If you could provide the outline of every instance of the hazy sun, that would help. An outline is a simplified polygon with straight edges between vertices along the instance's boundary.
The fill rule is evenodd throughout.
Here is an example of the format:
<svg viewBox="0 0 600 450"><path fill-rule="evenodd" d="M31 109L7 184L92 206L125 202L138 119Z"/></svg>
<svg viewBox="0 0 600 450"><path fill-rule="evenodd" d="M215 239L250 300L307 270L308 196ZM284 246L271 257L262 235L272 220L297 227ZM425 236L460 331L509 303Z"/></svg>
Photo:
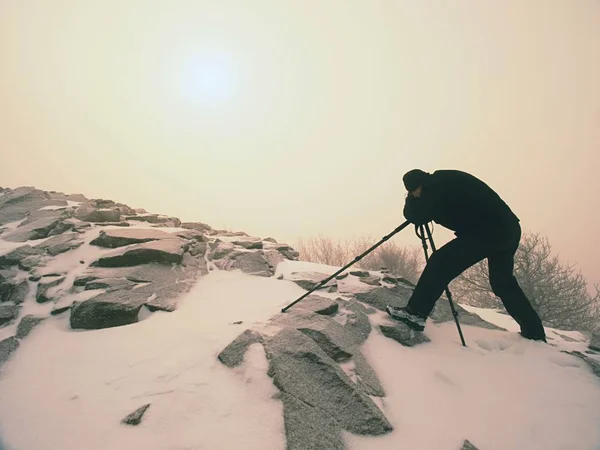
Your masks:
<svg viewBox="0 0 600 450"><path fill-rule="evenodd" d="M180 95L188 101L205 106L214 107L224 105L234 97L239 86L239 74L236 69L233 56L225 52L201 52L195 55L190 55L182 65L178 79L178 90Z"/></svg>

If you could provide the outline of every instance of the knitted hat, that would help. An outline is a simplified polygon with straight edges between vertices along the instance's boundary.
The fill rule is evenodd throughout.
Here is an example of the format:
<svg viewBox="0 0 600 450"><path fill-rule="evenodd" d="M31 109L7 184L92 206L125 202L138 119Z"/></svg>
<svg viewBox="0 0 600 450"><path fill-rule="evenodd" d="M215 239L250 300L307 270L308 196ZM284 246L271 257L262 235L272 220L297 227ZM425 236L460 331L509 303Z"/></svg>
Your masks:
<svg viewBox="0 0 600 450"><path fill-rule="evenodd" d="M419 169L413 169L405 174L403 177L403 181L406 189L409 192L411 192L418 188L418 187L423 185L430 175L430 174Z"/></svg>

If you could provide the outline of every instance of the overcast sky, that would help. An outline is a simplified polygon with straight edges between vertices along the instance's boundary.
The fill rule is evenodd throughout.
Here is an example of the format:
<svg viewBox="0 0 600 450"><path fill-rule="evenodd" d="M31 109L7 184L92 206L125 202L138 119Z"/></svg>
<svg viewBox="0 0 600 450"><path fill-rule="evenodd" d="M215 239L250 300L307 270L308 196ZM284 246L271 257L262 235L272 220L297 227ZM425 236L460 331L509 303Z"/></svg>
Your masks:
<svg viewBox="0 0 600 450"><path fill-rule="evenodd" d="M1 0L0 7L0 187L26 185L124 202L132 206L290 242L319 234L343 238L370 235L378 239L404 221L402 174L415 167L430 171L447 167L469 171L493 186L521 219L524 231L542 232L565 261L577 262L590 281L600 280L600 21L600 2L592 0L417 1L301 0L140 1L136 0ZM408 229L397 241L402 244L419 244ZM435 227L439 246L452 236Z"/></svg>

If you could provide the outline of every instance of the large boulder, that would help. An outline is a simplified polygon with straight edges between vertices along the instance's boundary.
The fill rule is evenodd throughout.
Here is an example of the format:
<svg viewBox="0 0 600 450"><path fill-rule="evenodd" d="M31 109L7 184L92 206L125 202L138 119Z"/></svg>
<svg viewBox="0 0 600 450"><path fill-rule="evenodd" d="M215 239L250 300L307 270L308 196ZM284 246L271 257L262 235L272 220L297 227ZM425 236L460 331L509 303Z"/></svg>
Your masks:
<svg viewBox="0 0 600 450"><path fill-rule="evenodd" d="M28 245L24 245L17 248L5 254L0 256L0 268L8 268L13 266L17 266L23 260L28 257L40 256L43 252L41 249L35 248Z"/></svg>
<svg viewBox="0 0 600 450"><path fill-rule="evenodd" d="M174 263L178 264L182 261L184 253L189 245L189 243L181 239L164 239L156 241L151 241L123 248L100 258L92 263L92 266L101 267L124 267L157 262L158 263Z"/></svg>
<svg viewBox="0 0 600 450"><path fill-rule="evenodd" d="M0 274L0 303L5 302L10 302L17 305L23 303L28 293L29 287L27 280L23 280L19 281L17 278L13 278L3 281L2 282L2 277Z"/></svg>
<svg viewBox="0 0 600 450"><path fill-rule="evenodd" d="M93 245L108 248L115 248L157 240L172 238L174 237L168 233L155 229L131 229L120 229L102 230L97 238L91 241L90 244Z"/></svg>
<svg viewBox="0 0 600 450"><path fill-rule="evenodd" d="M201 232L205 231L209 231L212 230L212 226L199 222L183 222L181 225L182 228L196 230Z"/></svg>
<svg viewBox="0 0 600 450"><path fill-rule="evenodd" d="M107 298L106 294L102 294L93 298L80 302L75 302L71 308L70 325L72 329L99 329L126 325L138 322L138 314L144 302L137 299L133 299L129 296L127 291L119 291L112 294Z"/></svg>
<svg viewBox="0 0 600 450"><path fill-rule="evenodd" d="M219 259L214 261L215 265L222 270L234 270L238 269L245 273L258 276L271 277L273 274L271 267L260 250L256 251L235 251L227 254L226 258Z"/></svg>
<svg viewBox="0 0 600 450"><path fill-rule="evenodd" d="M91 222L118 222L121 217L121 213L118 208L97 208L89 204L85 204L78 207L75 211L75 217L81 220Z"/></svg>
<svg viewBox="0 0 600 450"><path fill-rule="evenodd" d="M382 435L392 431L392 426L377 406L344 372L313 340L299 331L291 329L283 329L273 337L265 341L265 348L269 365L269 374L280 391L293 397L332 418L339 427L358 435Z"/></svg>
<svg viewBox="0 0 600 450"><path fill-rule="evenodd" d="M15 320L19 313L19 306L11 303L2 303L0 306L0 326L11 322Z"/></svg>
<svg viewBox="0 0 600 450"><path fill-rule="evenodd" d="M5 190L0 198L0 225L18 221L32 215L36 217L43 216L49 211L40 211L41 208L61 202L54 201L48 193L31 187L20 187L13 190Z"/></svg>
<svg viewBox="0 0 600 450"><path fill-rule="evenodd" d="M24 242L30 240L36 240L48 237L51 232L60 222L60 217L52 216L51 217L43 218L28 224L19 226L13 232L3 234L3 239L12 242Z"/></svg>
<svg viewBox="0 0 600 450"><path fill-rule="evenodd" d="M40 250L51 256L55 256L80 247L83 243L79 233L74 232L70 233L67 233L51 237L40 244L36 245L35 248Z"/></svg>

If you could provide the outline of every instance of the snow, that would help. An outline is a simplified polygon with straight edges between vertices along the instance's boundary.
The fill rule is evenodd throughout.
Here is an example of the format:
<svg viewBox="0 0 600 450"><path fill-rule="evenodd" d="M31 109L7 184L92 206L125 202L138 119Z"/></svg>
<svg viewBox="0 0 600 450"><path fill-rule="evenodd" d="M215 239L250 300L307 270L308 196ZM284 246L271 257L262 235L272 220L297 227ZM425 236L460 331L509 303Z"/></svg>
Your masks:
<svg viewBox="0 0 600 450"><path fill-rule="evenodd" d="M44 210L50 210L52 211L66 209L67 207L67 205L49 205L38 209L41 211Z"/></svg>
<svg viewBox="0 0 600 450"><path fill-rule="evenodd" d="M142 322L128 326L92 331L70 331L67 315L48 318L24 340L14 357L3 366L0 381L0 434L11 448L23 450L128 449L285 449L285 437L281 402L273 397L278 393L267 373L267 362L261 345L252 345L241 368L228 369L217 360L217 354L247 327L263 329L270 318L306 291L289 281L215 270L200 279L172 313L141 313ZM560 352L563 348L584 350L588 340L579 333L547 329L557 347L521 339L511 318L496 311L464 307L510 331L489 330L462 325L468 347L461 347L454 323L428 324L425 332L433 342L409 349L384 336L375 327L362 350L381 380L387 397L375 400L395 428L391 434L380 437L361 437L344 433L349 450L425 449L458 449L466 438L484 450L516 449L547 450L571 448L597 450L600 445L600 382L580 359ZM46 271L67 271L72 279L79 270L79 257L89 262L103 250L86 245L58 257ZM338 267L288 261L278 264L276 275L307 271L331 275ZM141 424L134 429L119 423L125 416L146 403L152 403ZM368 316L374 324L392 323L383 312ZM86 242L90 242L98 228L86 233ZM352 372L351 362L343 369Z"/></svg>

